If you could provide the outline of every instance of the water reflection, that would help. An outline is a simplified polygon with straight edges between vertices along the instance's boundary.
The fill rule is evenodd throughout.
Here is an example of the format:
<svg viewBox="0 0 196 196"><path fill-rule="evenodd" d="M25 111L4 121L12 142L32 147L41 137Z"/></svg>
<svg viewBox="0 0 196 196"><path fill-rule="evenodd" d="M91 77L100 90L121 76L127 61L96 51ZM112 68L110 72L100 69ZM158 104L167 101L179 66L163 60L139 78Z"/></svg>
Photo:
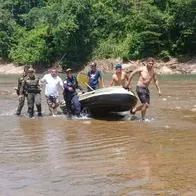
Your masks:
<svg viewBox="0 0 196 196"><path fill-rule="evenodd" d="M113 115L108 117L107 119L99 118L94 119L88 118L69 120L63 115L59 115L54 118L45 114L44 118L29 119L25 116L19 117L14 116L13 113L17 102L14 97L9 94L1 95L0 128L1 132L0 143L0 195L33 195L53 195L57 196L68 195L74 196L99 195L191 195L196 195L196 164L196 142L195 125L196 113L191 110L196 105L195 100L196 92L193 90L195 86L195 82L191 81L165 81L162 85L162 89L164 93L163 97L156 97L156 89L152 89L152 103L148 115L150 122L130 121L127 115L123 116ZM47 105L43 105L43 110L48 111ZM8 89L12 87L9 82ZM3 90L5 87L0 85Z"/></svg>
<svg viewBox="0 0 196 196"><path fill-rule="evenodd" d="M23 134L28 141L28 143L34 145L40 145L38 144L42 143L42 139L44 136L44 132L43 121L40 117L40 119L33 120L32 118L31 122L28 118L19 118L19 126L22 136Z"/></svg>

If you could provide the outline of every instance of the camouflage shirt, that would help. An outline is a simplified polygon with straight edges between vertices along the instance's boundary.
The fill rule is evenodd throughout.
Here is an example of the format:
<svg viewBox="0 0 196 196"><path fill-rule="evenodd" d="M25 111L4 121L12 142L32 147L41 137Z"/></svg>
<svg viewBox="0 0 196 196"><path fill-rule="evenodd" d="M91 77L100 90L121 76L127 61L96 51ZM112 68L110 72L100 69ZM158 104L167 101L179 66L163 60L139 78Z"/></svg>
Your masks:
<svg viewBox="0 0 196 196"><path fill-rule="evenodd" d="M38 78L34 76L31 79L28 75L22 82L20 90L20 94L23 95L25 94L22 92L31 93L40 93L41 91L40 85L39 82L39 78Z"/></svg>

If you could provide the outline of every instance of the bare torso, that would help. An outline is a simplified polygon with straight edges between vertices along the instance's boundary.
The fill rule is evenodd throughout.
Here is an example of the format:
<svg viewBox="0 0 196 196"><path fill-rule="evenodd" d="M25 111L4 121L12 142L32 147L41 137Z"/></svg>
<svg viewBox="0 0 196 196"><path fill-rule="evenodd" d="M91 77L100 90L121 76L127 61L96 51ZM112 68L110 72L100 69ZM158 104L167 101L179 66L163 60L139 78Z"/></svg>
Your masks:
<svg viewBox="0 0 196 196"><path fill-rule="evenodd" d="M155 74L153 67L152 69L147 69L146 65L145 67L142 68L140 74L139 79L137 85L141 87L145 87L147 88L153 79Z"/></svg>
<svg viewBox="0 0 196 196"><path fill-rule="evenodd" d="M123 71L124 72L115 73L113 74L112 79L112 84L115 86L121 86L125 87L128 79L128 75Z"/></svg>

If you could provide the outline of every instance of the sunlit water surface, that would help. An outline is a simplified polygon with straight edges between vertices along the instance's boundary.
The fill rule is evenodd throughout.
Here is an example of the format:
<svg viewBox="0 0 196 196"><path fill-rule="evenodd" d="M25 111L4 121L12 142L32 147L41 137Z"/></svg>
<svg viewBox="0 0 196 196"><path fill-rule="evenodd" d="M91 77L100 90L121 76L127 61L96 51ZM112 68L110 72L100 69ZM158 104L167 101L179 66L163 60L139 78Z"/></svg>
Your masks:
<svg viewBox="0 0 196 196"><path fill-rule="evenodd" d="M42 97L44 118L29 119L26 113L28 107L24 106L21 118L14 115L17 104L17 96L13 90L16 80L16 76L1 76L0 81L0 131L1 135L0 140L0 195L5 196L32 196L43 195L60 196L64 195L77 196L95 196L132 195L136 196L157 195L179 195L192 196L196 195L196 76L179 76L161 77L160 84L163 94L160 98L154 86L150 86L151 92L151 105L147 114L147 121L143 122L140 119L140 113L137 114L139 120L131 121L128 113L121 119L115 117L94 119L87 117L69 120L65 115L59 115L55 117L50 116L45 101L44 94Z"/></svg>

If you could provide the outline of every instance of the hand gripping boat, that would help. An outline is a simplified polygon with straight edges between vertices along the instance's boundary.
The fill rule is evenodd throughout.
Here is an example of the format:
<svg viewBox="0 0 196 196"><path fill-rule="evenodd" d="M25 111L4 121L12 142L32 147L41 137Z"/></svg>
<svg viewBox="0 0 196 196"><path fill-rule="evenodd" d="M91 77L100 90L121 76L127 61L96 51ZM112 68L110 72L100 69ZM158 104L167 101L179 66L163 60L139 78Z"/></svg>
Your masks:
<svg viewBox="0 0 196 196"><path fill-rule="evenodd" d="M79 95L79 99L82 107L83 112L85 110L92 114L102 114L120 112L128 111L129 110L135 106L137 102L137 98L133 93L132 91L123 88L123 87L118 86L114 86L112 87L108 87L102 88L88 92Z"/></svg>

